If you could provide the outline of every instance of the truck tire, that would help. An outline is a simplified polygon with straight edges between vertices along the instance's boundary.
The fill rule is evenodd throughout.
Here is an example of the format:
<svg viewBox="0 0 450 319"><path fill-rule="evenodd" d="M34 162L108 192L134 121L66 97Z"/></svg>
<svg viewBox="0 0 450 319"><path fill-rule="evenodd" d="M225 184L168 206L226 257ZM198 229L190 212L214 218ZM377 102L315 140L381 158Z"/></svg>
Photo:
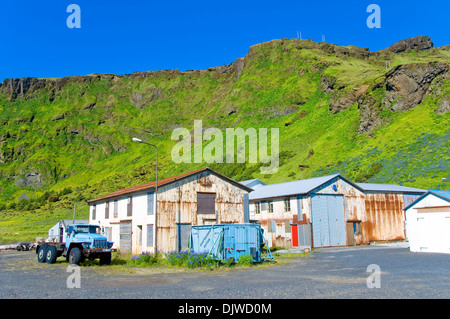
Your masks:
<svg viewBox="0 0 450 319"><path fill-rule="evenodd" d="M82 259L82 253L80 249L77 247L73 247L75 248L70 249L68 261L69 261L69 264L72 264L79 265Z"/></svg>
<svg viewBox="0 0 450 319"><path fill-rule="evenodd" d="M49 263L55 263L57 258L57 250L55 246L48 246L47 252L45 256L46 256L46 262Z"/></svg>
<svg viewBox="0 0 450 319"><path fill-rule="evenodd" d="M46 261L46 258L48 246L44 244L45 245L40 246L37 253L38 260L41 264L42 263Z"/></svg>
<svg viewBox="0 0 450 319"><path fill-rule="evenodd" d="M110 265L111 263L111 254L110 252L108 253L104 253L100 254L100 265Z"/></svg>

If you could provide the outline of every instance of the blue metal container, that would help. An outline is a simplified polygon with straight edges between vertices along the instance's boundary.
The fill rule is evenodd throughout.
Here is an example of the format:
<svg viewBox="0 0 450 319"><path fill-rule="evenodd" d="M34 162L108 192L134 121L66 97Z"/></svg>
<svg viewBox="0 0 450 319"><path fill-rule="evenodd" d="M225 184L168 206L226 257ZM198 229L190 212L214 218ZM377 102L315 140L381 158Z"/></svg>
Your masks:
<svg viewBox="0 0 450 319"><path fill-rule="evenodd" d="M235 262L239 262L240 257L244 255L249 255L253 257L253 262L259 262L263 259L269 259L274 260L272 255L265 239L260 225L254 224L217 224L211 225L192 226L189 242L190 251L196 253L207 253L219 260L228 260L232 257ZM265 243L268 251L266 256L261 256L261 248Z"/></svg>

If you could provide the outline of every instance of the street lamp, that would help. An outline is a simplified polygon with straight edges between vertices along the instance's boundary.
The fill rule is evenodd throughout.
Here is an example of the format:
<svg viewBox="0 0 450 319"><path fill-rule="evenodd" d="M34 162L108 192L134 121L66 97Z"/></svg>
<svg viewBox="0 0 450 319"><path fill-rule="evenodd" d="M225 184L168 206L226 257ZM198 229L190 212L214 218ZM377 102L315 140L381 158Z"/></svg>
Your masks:
<svg viewBox="0 0 450 319"><path fill-rule="evenodd" d="M155 249L154 253L156 254L157 250L157 212L158 204L157 200L158 186L158 148L156 145L145 142L140 139L134 137L133 136L132 141L149 145L156 148L156 172L155 191L155 215L154 219L155 237L154 245Z"/></svg>

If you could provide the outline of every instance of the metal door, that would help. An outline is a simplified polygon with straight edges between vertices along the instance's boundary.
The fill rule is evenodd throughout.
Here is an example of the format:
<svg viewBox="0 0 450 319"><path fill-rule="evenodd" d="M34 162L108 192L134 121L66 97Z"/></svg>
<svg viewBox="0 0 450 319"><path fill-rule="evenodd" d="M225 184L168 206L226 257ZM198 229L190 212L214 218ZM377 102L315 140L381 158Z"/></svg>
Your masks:
<svg viewBox="0 0 450 319"><path fill-rule="evenodd" d="M132 247L132 225L131 221L121 221L120 224L120 250L123 251L131 251Z"/></svg>
<svg viewBox="0 0 450 319"><path fill-rule="evenodd" d="M311 199L312 228L313 234L313 247L344 246L346 245L346 238L344 214L343 195L312 194Z"/></svg>
<svg viewBox="0 0 450 319"><path fill-rule="evenodd" d="M292 239L292 246L294 247L298 247L298 229L297 225L292 225L292 231L291 229Z"/></svg>

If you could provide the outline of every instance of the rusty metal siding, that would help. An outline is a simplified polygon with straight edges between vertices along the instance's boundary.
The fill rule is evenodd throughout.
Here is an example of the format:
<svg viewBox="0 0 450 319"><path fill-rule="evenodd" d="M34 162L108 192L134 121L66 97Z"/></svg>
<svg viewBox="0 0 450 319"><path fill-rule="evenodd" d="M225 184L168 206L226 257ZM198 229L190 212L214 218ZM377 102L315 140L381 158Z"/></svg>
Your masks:
<svg viewBox="0 0 450 319"><path fill-rule="evenodd" d="M157 232L157 249L165 251L176 250L180 245L178 238L178 224L201 225L215 223L244 223L244 212L243 195L249 192L208 171L204 171L167 185L161 186L158 191L157 208L158 219ZM215 211L208 214L197 214L197 193L206 193L215 194Z"/></svg>
<svg viewBox="0 0 450 319"><path fill-rule="evenodd" d="M362 238L362 243L368 243L371 241L380 241L405 240L404 220L405 221L403 212L404 202L403 194L368 193L365 197L365 218L361 221L363 240Z"/></svg>
<svg viewBox="0 0 450 319"><path fill-rule="evenodd" d="M272 199L274 204L274 212L269 214L262 209L260 214L255 214L255 209L251 209L252 213L251 218L260 222L267 235L269 246L290 247L293 235L286 230L285 223L289 220L294 225L307 224L311 226L311 194L344 195L344 213L345 229L347 244L367 244L373 241L405 240L405 221L403 208L419 195L411 193L405 193L398 191L374 191L364 190L359 186L347 181L339 176L326 180L326 181L307 194L298 194L303 197L297 206L297 195L291 197L291 212L284 212L282 203L283 198L276 189L276 184L270 186L275 192L278 197L250 200L250 206L257 202ZM357 229L356 234L353 230L354 225ZM294 189L289 191L293 193Z"/></svg>

